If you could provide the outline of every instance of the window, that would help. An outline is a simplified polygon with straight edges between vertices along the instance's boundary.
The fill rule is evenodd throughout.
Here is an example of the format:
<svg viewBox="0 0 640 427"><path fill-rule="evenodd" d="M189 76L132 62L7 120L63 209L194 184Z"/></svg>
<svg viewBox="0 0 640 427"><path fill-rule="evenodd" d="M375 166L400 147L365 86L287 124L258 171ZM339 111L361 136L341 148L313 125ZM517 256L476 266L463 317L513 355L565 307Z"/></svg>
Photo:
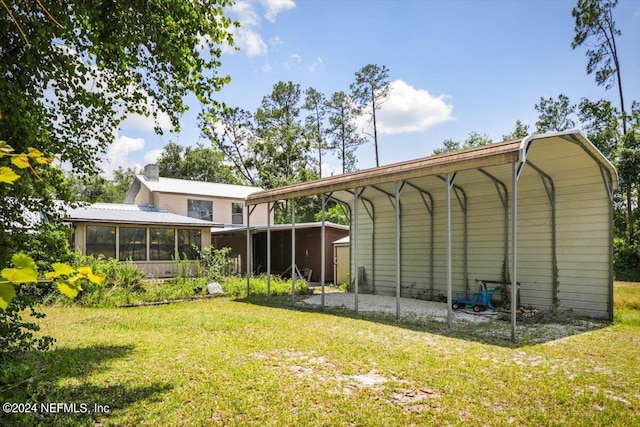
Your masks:
<svg viewBox="0 0 640 427"><path fill-rule="evenodd" d="M175 230L168 228L150 228L150 260L171 260L175 253Z"/></svg>
<svg viewBox="0 0 640 427"><path fill-rule="evenodd" d="M187 199L188 209L188 217L195 218L207 221L213 221L213 202L211 201L201 200Z"/></svg>
<svg viewBox="0 0 640 427"><path fill-rule="evenodd" d="M147 260L146 233L147 229L140 227L120 227L119 232L119 260L124 261L130 259L137 261L143 261Z"/></svg>
<svg viewBox="0 0 640 427"><path fill-rule="evenodd" d="M201 230L191 229L178 229L178 252L180 257L183 258L185 257L190 260L199 258L199 254L197 250L194 249L194 246L201 250L201 246L202 247Z"/></svg>
<svg viewBox="0 0 640 427"><path fill-rule="evenodd" d="M86 255L96 255L94 256L102 255L108 258L116 258L116 228L108 226L86 226Z"/></svg>
<svg viewBox="0 0 640 427"><path fill-rule="evenodd" d="M243 224L244 220L243 209L244 207L242 203L232 203L232 224Z"/></svg>

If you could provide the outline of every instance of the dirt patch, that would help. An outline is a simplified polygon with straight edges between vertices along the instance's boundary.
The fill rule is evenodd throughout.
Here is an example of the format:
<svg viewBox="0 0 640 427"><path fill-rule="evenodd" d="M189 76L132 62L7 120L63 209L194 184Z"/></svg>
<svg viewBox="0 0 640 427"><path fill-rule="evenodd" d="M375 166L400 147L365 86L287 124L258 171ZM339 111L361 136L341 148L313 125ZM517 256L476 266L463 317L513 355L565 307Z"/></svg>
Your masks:
<svg viewBox="0 0 640 427"><path fill-rule="evenodd" d="M402 407L406 410L413 413L420 413L429 410L439 410L440 406L435 402L433 400L442 396L441 392L435 389L424 387L418 388L415 387L396 391L390 395L389 399L392 404Z"/></svg>

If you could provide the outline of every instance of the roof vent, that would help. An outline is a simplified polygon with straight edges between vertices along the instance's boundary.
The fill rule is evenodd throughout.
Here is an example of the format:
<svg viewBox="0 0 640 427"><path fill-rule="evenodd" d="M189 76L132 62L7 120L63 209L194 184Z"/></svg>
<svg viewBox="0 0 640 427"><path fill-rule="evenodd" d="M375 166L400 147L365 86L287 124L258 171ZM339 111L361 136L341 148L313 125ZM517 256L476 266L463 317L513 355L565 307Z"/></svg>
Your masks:
<svg viewBox="0 0 640 427"><path fill-rule="evenodd" d="M149 180L156 180L156 182L159 178L159 169L157 165L155 164L149 164L144 167L144 171L143 173L145 177Z"/></svg>

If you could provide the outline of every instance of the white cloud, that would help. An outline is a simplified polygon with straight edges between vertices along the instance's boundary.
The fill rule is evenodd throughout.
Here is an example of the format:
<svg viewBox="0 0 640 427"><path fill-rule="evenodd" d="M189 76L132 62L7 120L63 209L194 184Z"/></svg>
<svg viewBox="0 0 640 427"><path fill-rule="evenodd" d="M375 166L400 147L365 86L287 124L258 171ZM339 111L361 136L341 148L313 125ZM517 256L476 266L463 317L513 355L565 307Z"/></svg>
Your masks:
<svg viewBox="0 0 640 427"><path fill-rule="evenodd" d="M171 122L169 116L165 113L159 111L157 119L154 119L152 115L146 116L138 114L129 114L126 118L120 125L121 128L126 129L131 129L147 131L153 131L157 123L165 131L171 128Z"/></svg>
<svg viewBox="0 0 640 427"><path fill-rule="evenodd" d="M129 167L133 167L137 170L142 167L137 163L133 164L129 163L128 157L130 153L142 150L144 148L145 142L143 138L132 138L125 136L120 136L109 147L106 154L106 161L102 163L102 168L106 176L111 176L112 172L119 167L127 168Z"/></svg>
<svg viewBox="0 0 640 427"><path fill-rule="evenodd" d="M342 174L342 167L340 166L333 166L327 163L323 162L321 170L322 170L322 177L328 177L330 176Z"/></svg>
<svg viewBox="0 0 640 427"><path fill-rule="evenodd" d="M377 115L378 132L386 134L394 134L425 131L430 127L453 119L452 112L453 106L445 101L449 98L447 95L433 96L427 90L414 88L401 80L396 80L390 83L390 91L388 100L383 104Z"/></svg>
<svg viewBox="0 0 640 427"><path fill-rule="evenodd" d="M148 151L143 157L145 164L153 164L157 162L161 155L163 151L163 149L153 149L155 150Z"/></svg>
<svg viewBox="0 0 640 427"><path fill-rule="evenodd" d="M266 8L265 17L268 20L273 23L276 19L276 17L280 12L292 9L296 7L295 1L291 0L260 0L260 3Z"/></svg>
<svg viewBox="0 0 640 427"><path fill-rule="evenodd" d="M293 53L292 52L291 57L295 62L300 63L302 61L302 57L298 54L297 53Z"/></svg>
<svg viewBox="0 0 640 427"><path fill-rule="evenodd" d="M309 66L309 71L314 72L318 66L320 66L324 65L324 64L323 60L319 57L317 57L315 61Z"/></svg>
<svg viewBox="0 0 640 427"><path fill-rule="evenodd" d="M235 46L240 48L240 50L245 52L247 56L251 57L265 54L268 50L266 44L262 38L257 32L250 28L240 28L235 30L234 41Z"/></svg>
<svg viewBox="0 0 640 427"><path fill-rule="evenodd" d="M265 9L264 17L273 24L277 15L281 12L295 8L295 2L292 0L260 0L259 2L248 0L240 0L228 9L230 17L236 20L240 23L240 28L231 28L233 34L235 47L250 57L267 54L268 48L267 44L263 39L259 31L262 19L255 8L258 3ZM273 46L282 43L278 36L274 36L270 41ZM236 50L228 46L222 46L223 52L233 54Z"/></svg>

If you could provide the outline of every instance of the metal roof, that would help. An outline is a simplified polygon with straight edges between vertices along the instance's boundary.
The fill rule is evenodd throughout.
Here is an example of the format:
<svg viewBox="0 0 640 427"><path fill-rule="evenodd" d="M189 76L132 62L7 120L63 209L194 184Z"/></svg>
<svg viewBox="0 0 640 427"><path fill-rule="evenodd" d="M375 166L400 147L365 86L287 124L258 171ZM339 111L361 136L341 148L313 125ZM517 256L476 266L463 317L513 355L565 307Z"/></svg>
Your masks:
<svg viewBox="0 0 640 427"><path fill-rule="evenodd" d="M250 194L246 198L247 205L252 205L306 196L345 190L428 176L441 175L473 169L483 168L525 161L531 143L536 139L557 138L569 140L578 144L610 173L615 188L619 178L614 167L587 138L577 130L535 135L531 135L526 138L494 143L479 147L392 164L281 187Z"/></svg>
<svg viewBox="0 0 640 427"><path fill-rule="evenodd" d="M97 203L87 206L67 209L67 220L71 222L94 222L128 224L167 225L199 227L220 227L223 225L215 223L171 213L157 209L151 206L141 206L126 204Z"/></svg>
<svg viewBox="0 0 640 427"><path fill-rule="evenodd" d="M246 226L225 226L225 228L211 230L212 234L225 234L246 233ZM321 222L308 222L306 223L296 223L295 226L296 229L320 228L322 224ZM270 227L271 231L282 231L291 230L293 224L272 224ZM349 231L349 226L334 223L327 221L325 223L325 227ZM255 232L260 232L268 230L266 225L258 225L256 226L251 226L250 229Z"/></svg>
<svg viewBox="0 0 640 427"><path fill-rule="evenodd" d="M239 199L244 199L249 195L263 190L261 187L257 187L217 183L168 178L160 177L156 179L150 179L143 175L136 175L135 180L146 187L152 192L194 195ZM136 188L132 183L132 189ZM130 198L128 193L127 198Z"/></svg>

